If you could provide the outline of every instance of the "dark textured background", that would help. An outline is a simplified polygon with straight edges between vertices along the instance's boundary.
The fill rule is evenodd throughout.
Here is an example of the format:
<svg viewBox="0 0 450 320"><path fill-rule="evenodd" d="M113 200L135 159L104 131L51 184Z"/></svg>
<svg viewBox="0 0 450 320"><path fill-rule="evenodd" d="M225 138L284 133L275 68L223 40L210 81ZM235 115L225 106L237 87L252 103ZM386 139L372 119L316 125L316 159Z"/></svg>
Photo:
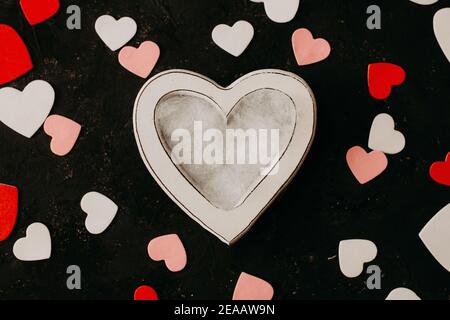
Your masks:
<svg viewBox="0 0 450 320"><path fill-rule="evenodd" d="M450 5L450 1L442 0L431 6L419 6L407 0L303 0L295 21L285 24L275 24L266 17L262 5L245 0L218 0L62 1L62 8L55 18L33 28L24 19L17 0L1 0L0 22L12 25L23 37L31 52L35 67L30 73L9 85L22 89L30 81L43 78L55 87L57 98L52 112L72 118L83 125L82 135L72 153L60 159L49 151L49 138L41 129L30 141L0 124L0 182L18 186L20 190L20 209L17 224L10 238L0 244L0 298L131 299L135 288L142 284L152 285L163 299L229 299L241 270L259 276L273 283L276 299L383 299L394 287L407 286L426 299L450 299L450 274L438 264L420 241L418 233L430 218L449 202L449 188L435 183L429 178L428 169L432 162L443 159L449 150L450 68L434 37L431 21L436 10ZM227 247L185 215L164 193L146 170L135 144L132 125L133 102L144 81L124 70L117 62L117 54L106 48L94 31L95 18L106 13L116 16L131 16L138 22L138 34L129 44L135 46L147 39L157 42L163 51L154 73L174 68L183 68L201 73L224 85L251 71L264 68L278 68L294 72L307 80L315 93L318 105L318 135L304 166L288 188L245 236L235 245ZM371 121L380 112L390 112L407 138L407 147L400 155L389 156L390 166L380 177L364 186L358 185L345 164L345 152L355 144L366 147ZM340 273L336 254L339 240L355 237L370 239L378 245L379 254L375 261L383 270L382 290L369 291L364 284L365 276L349 280ZM83 194L92 190L103 192L120 206L117 218L103 235L93 236L86 231L79 203ZM366 64L384 60L402 65L407 70L407 81L385 101L375 101L369 95L366 86ZM26 227L33 222L42 222L50 228L53 244L52 258L45 262L21 263L12 254L13 243L25 234ZM166 233L179 233L188 253L188 267L180 273L170 273L163 264L150 261L145 249L150 239ZM328 39L333 47L332 55L324 62L306 67L296 66L290 42L291 33L299 27L308 27L316 35ZM219 23L231 24L243 18L254 25L256 34L248 50L240 58L235 58L213 45L210 35L212 28ZM82 7L82 31L67 31L65 9L71 3ZM382 31L369 31L366 27L366 7L376 3L382 7ZM80 265L82 272L82 291L69 291L66 287L66 267L72 264Z"/></svg>

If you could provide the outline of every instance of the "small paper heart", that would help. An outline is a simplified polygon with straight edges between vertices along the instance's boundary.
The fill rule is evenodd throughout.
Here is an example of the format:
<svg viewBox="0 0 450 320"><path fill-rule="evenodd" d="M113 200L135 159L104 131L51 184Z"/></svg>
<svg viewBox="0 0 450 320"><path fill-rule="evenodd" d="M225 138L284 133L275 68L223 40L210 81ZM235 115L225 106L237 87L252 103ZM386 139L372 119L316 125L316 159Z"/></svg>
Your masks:
<svg viewBox="0 0 450 320"><path fill-rule="evenodd" d="M44 130L46 134L52 137L50 148L53 153L59 156L65 156L71 151L75 144L77 140L81 130L81 126L74 121L65 117L57 115L52 115L45 120L44 126Z"/></svg>
<svg viewBox="0 0 450 320"><path fill-rule="evenodd" d="M404 135L400 132L395 130L395 124L394 119L389 115L384 113L377 116L373 121L370 133L369 140L369 148L376 151L381 151L388 154L398 154L405 148L406 142Z"/></svg>
<svg viewBox="0 0 450 320"><path fill-rule="evenodd" d="M55 95L53 87L45 81L41 80L35 80L27 85L23 91L8 87L0 89L0 117L0 121L18 133L30 139L42 125L50 112L53 106Z"/></svg>
<svg viewBox="0 0 450 320"><path fill-rule="evenodd" d="M18 209L18 191L17 187L7 185L3 184L0 184L0 241L6 240L10 235L15 225L17 217Z"/></svg>
<svg viewBox="0 0 450 320"><path fill-rule="evenodd" d="M368 66L368 85L371 96L375 99L379 100L383 100L389 97L392 91L392 87L401 85L405 81L406 75L404 69L400 66L395 64L382 62L384 63L373 63Z"/></svg>
<svg viewBox="0 0 450 320"><path fill-rule="evenodd" d="M27 47L18 33L11 27L4 24L0 24L0 85L8 83L16 79L30 71L34 67Z"/></svg>
<svg viewBox="0 0 450 320"><path fill-rule="evenodd" d="M187 257L185 249L178 235L174 234L170 234L155 238L149 242L148 247L148 253L151 259L155 261L165 261L166 266L170 271L174 272L178 272L184 269L187 263Z"/></svg>
<svg viewBox="0 0 450 320"><path fill-rule="evenodd" d="M450 151L447 155L446 160L443 162L434 162L430 168L430 175L433 180L438 183L446 186L450 186Z"/></svg>
<svg viewBox="0 0 450 320"><path fill-rule="evenodd" d="M231 27L227 25L223 24L216 26L212 32L212 39L220 48L236 57L240 56L245 50L248 46L253 38L254 34L254 28L249 22L245 21L238 21Z"/></svg>
<svg viewBox="0 0 450 320"><path fill-rule="evenodd" d="M144 285L137 288L134 293L134 300L137 301L152 301L159 300L158 296L156 292L152 287L145 285Z"/></svg>
<svg viewBox="0 0 450 320"><path fill-rule="evenodd" d="M137 48L132 47L128 46L123 48L119 53L119 63L126 69L132 73L144 79L148 77L155 66L159 58L160 54L160 50L157 44L153 42L149 41L145 41Z"/></svg>
<svg viewBox="0 0 450 320"><path fill-rule="evenodd" d="M87 215L85 222L86 229L92 234L100 234L104 232L112 222L118 210L118 206L114 202L104 195L97 192L90 192L83 196L81 203L81 208Z"/></svg>
<svg viewBox="0 0 450 320"><path fill-rule="evenodd" d="M253 2L260 3L264 3L265 12L271 21L278 23L285 23L293 20L298 11L300 0L250 0Z"/></svg>
<svg viewBox="0 0 450 320"><path fill-rule="evenodd" d="M426 224L424 228L420 231L419 236L427 248L438 262L448 271L450 272L450 252L449 248L450 238L450 203L442 209Z"/></svg>
<svg viewBox="0 0 450 320"><path fill-rule="evenodd" d="M346 156L348 165L351 171L360 184L364 184L372 180L378 176L386 170L388 164L388 160L386 156L383 152L379 151L373 151L368 153L362 148L358 146L355 146L348 151Z"/></svg>
<svg viewBox="0 0 450 320"><path fill-rule="evenodd" d="M238 280L234 291L232 300L271 300L274 294L274 290L271 284L264 280L249 274L242 272Z"/></svg>
<svg viewBox="0 0 450 320"><path fill-rule="evenodd" d="M376 245L372 242L368 240L352 239L341 241L339 245L339 264L341 271L346 277L350 278L354 278L358 276L362 273L364 267L364 263L367 263L373 261L377 255L377 249Z"/></svg>
<svg viewBox="0 0 450 320"><path fill-rule="evenodd" d="M57 13L60 7L59 0L20 0L20 4L23 12L26 18L30 25L34 25L38 24L47 20L53 16Z"/></svg>
<svg viewBox="0 0 450 320"><path fill-rule="evenodd" d="M20 239L16 241L13 247L13 253L18 260L25 261L37 261L42 260L49 259L51 255L51 239L49 231L47 227L41 223L33 223L27 228L26 233L26 237Z"/></svg>
<svg viewBox="0 0 450 320"><path fill-rule="evenodd" d="M99 17L96 21L95 25L95 29L98 35L103 42L113 51L120 49L134 37L137 31L137 24L132 18L128 17L122 17L121 19L117 20L113 17L109 15L104 15Z"/></svg>
<svg viewBox="0 0 450 320"><path fill-rule="evenodd" d="M303 66L313 64L321 61L326 59L330 55L331 51L330 45L328 41L322 38L314 39L312 34L307 28L302 28L295 31L292 37L292 44L294 52L297 62L299 66Z"/></svg>
<svg viewBox="0 0 450 320"><path fill-rule="evenodd" d="M414 291L411 290L407 288L403 288L401 287L393 290L388 295L385 300L397 300L401 301L414 300L421 300Z"/></svg>

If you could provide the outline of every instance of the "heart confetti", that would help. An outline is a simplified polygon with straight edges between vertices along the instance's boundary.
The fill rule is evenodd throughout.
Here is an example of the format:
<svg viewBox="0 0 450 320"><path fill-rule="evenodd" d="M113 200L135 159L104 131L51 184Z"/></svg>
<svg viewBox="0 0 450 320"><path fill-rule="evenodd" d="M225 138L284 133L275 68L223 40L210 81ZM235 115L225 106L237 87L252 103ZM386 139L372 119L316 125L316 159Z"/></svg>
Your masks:
<svg viewBox="0 0 450 320"><path fill-rule="evenodd" d="M97 33L103 42L113 51L120 49L134 37L137 31L137 24L132 18L128 17L124 17L118 20L111 16L107 15L103 15L97 19L95 25L95 29Z"/></svg>
<svg viewBox="0 0 450 320"><path fill-rule="evenodd" d="M312 34L307 28L302 28L295 31L292 36L292 44L296 60L299 66L303 66L313 64L321 61L326 59L330 55L331 51L331 47L327 40L320 38L314 39Z"/></svg>
<svg viewBox="0 0 450 320"><path fill-rule="evenodd" d="M386 63L373 63L368 66L368 84L370 93L373 98L379 100L383 100L389 97L392 91L392 87L400 85L405 81L406 75L404 69L400 66L390 63Z"/></svg>
<svg viewBox="0 0 450 320"><path fill-rule="evenodd" d="M447 155L445 162L434 162L430 168L430 175L434 181L438 183L443 185L450 186L450 151Z"/></svg>
<svg viewBox="0 0 450 320"><path fill-rule="evenodd" d="M8 87L0 89L0 104L3 108L0 108L0 121L18 133L30 139L42 125L46 119L52 108L55 98L55 93L53 87L48 83L42 80L35 80L27 85L22 92L13 88Z"/></svg>
<svg viewBox="0 0 450 320"><path fill-rule="evenodd" d="M104 232L112 222L115 217L118 210L118 206L114 202L104 195L97 192L89 192L83 196L80 204L82 209L87 215L85 222L85 226L89 233L96 235Z"/></svg>
<svg viewBox="0 0 450 320"><path fill-rule="evenodd" d="M419 236L427 248L438 262L448 271L450 272L450 251L448 246L450 242L450 203L442 209L429 221L419 234Z"/></svg>
<svg viewBox="0 0 450 320"><path fill-rule="evenodd" d="M148 254L151 259L155 261L165 261L166 267L172 272L178 272L184 269L187 263L187 257L185 249L178 235L174 234L170 234L168 235L160 236L150 241L148 245Z"/></svg>
<svg viewBox="0 0 450 320"><path fill-rule="evenodd" d="M50 234L48 228L44 224L40 223L33 223L27 228L26 233L26 237L20 239L16 241L13 247L13 253L18 260L25 261L37 261L49 259L51 255L51 239Z"/></svg>
<svg viewBox="0 0 450 320"><path fill-rule="evenodd" d="M379 151L373 151L368 153L362 148L358 146L355 146L348 151L346 156L348 165L356 179L358 180L360 184L364 184L372 180L378 176L385 171L388 165L388 160L386 156L383 152Z"/></svg>
<svg viewBox="0 0 450 320"><path fill-rule="evenodd" d="M71 151L75 144L77 140L81 130L81 126L77 123L72 120L62 116L57 115L53 115L48 117L44 124L44 130L46 134L52 137L50 148L53 153L59 156L65 156Z"/></svg>
<svg viewBox="0 0 450 320"><path fill-rule="evenodd" d="M338 252L339 260L339 264L341 272L348 278L353 278L358 277L362 273L364 268L364 264L372 261L376 258L377 254L377 249L376 245L372 242L368 240L354 239L349 240L344 240L339 243L339 248Z"/></svg>
<svg viewBox="0 0 450 320"><path fill-rule="evenodd" d="M417 295L416 293L411 290L407 288L404 288L400 287L402 288L397 288L391 291L385 300L395 300L399 301L416 300L421 300Z"/></svg>
<svg viewBox="0 0 450 320"><path fill-rule="evenodd" d="M274 290L271 284L264 280L249 274L242 272L237 282L233 295L232 300L256 300L267 301L272 299L274 294Z"/></svg>
<svg viewBox="0 0 450 320"><path fill-rule="evenodd" d="M30 25L34 25L38 24L47 20L56 14L59 10L60 6L59 0L20 0L20 5L25 16Z"/></svg>
<svg viewBox="0 0 450 320"><path fill-rule="evenodd" d="M30 55L28 49L22 39L12 27L4 24L0 24L0 85L8 83L16 79L30 71L33 67Z"/></svg>
<svg viewBox="0 0 450 320"><path fill-rule="evenodd" d="M0 241L6 240L10 235L15 225L17 217L18 211L18 191L17 187L7 185L3 184L0 184Z"/></svg>
<svg viewBox="0 0 450 320"><path fill-rule="evenodd" d="M409 0L412 2L422 5L430 5L435 3L439 1L440 0Z"/></svg>
<svg viewBox="0 0 450 320"><path fill-rule="evenodd" d="M254 34L254 28L249 22L245 21L238 21L231 27L227 25L223 24L218 25L213 29L212 34L212 38L215 43L221 48L232 55L236 57L240 56L245 50L248 46L253 38Z"/></svg>
<svg viewBox="0 0 450 320"><path fill-rule="evenodd" d="M264 3L265 11L270 20L274 22L281 23L285 23L293 20L298 11L300 0L251 0L252 2L259 3Z"/></svg>
<svg viewBox="0 0 450 320"><path fill-rule="evenodd" d="M152 301L159 300L158 296L156 292L152 287L145 285L144 285L137 288L134 293L134 300L137 301Z"/></svg>
<svg viewBox="0 0 450 320"><path fill-rule="evenodd" d="M369 140L368 144L370 149L377 151L381 151L388 154L396 154L401 152L405 147L406 141L404 135L400 132L395 130L395 124L394 119L389 115L384 113L377 116L374 120L371 128Z"/></svg>
<svg viewBox="0 0 450 320"><path fill-rule="evenodd" d="M119 63L126 69L136 75L142 78L147 78L155 66L159 58L160 54L160 50L157 44L153 42L149 41L145 41L137 48L132 47L128 46L122 49L119 54Z"/></svg>
<svg viewBox="0 0 450 320"><path fill-rule="evenodd" d="M434 30L435 35L441 48L450 63L450 8L444 8L436 12L433 20Z"/></svg>

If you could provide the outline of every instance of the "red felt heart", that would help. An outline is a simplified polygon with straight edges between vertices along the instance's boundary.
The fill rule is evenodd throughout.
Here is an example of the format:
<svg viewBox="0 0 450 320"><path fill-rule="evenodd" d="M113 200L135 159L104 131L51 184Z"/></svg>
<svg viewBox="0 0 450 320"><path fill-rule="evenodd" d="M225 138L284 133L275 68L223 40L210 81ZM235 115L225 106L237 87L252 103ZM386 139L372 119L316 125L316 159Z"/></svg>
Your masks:
<svg viewBox="0 0 450 320"><path fill-rule="evenodd" d="M156 292L153 288L149 286L144 285L139 287L135 290L134 296L134 300L149 301L155 300L159 300Z"/></svg>
<svg viewBox="0 0 450 320"><path fill-rule="evenodd" d="M450 186L450 151L447 155L445 162L434 162L430 168L430 175L434 181L435 181L440 184L447 185L445 186Z"/></svg>
<svg viewBox="0 0 450 320"><path fill-rule="evenodd" d="M57 13L60 7L59 0L20 0L20 4L23 12L26 18L30 25L35 25L45 21Z"/></svg>
<svg viewBox="0 0 450 320"><path fill-rule="evenodd" d="M371 95L374 99L383 100L389 97L391 93L393 86L401 85L405 80L406 74L403 68L397 65L390 63L375 63L368 66L368 81L369 91Z"/></svg>
<svg viewBox="0 0 450 320"><path fill-rule="evenodd" d="M0 184L0 242L8 238L12 231L16 222L17 215L18 209L18 190L16 187L7 185Z"/></svg>
<svg viewBox="0 0 450 320"><path fill-rule="evenodd" d="M30 55L27 48L19 34L11 27L4 24L0 24L0 86L14 80L25 74L33 68L33 66Z"/></svg>

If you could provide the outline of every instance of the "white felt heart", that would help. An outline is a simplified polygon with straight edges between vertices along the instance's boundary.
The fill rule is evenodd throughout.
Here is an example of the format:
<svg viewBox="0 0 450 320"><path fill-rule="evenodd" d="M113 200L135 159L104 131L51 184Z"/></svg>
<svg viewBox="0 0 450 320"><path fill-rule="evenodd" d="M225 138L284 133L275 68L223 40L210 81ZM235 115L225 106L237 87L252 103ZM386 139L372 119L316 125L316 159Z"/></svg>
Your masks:
<svg viewBox="0 0 450 320"><path fill-rule="evenodd" d="M379 114L373 121L370 133L369 140L369 148L376 151L381 151L388 154L396 154L401 152L405 148L406 142L404 135L400 132L395 130L395 123L393 118L389 115L384 113L385 114Z"/></svg>
<svg viewBox="0 0 450 320"><path fill-rule="evenodd" d="M9 86L0 90L0 121L18 133L30 139L42 125L52 109L55 97L55 92L50 84L42 80L35 80L27 85L22 92Z"/></svg>
<svg viewBox="0 0 450 320"><path fill-rule="evenodd" d="M136 140L143 160L151 174L167 194L192 218L227 244L233 243L247 231L294 176L304 160L312 142L316 125L316 105L311 91L303 80L294 74L277 70L262 70L248 74L225 89L209 79L192 72L180 70L171 70L155 76L143 86L136 100L134 112L134 124ZM266 163L235 162L235 154L243 154L246 161L259 153L255 150L249 144L243 147L224 145L211 154L233 153L232 162L209 162L210 141L221 142L220 137L225 137L228 131L248 133L249 142L253 133L260 138L274 132L278 133L279 149L274 153L269 151ZM195 142L192 151L176 153L181 141ZM180 158L193 155L194 163L179 162ZM180 140L174 135L181 133L188 136ZM261 141L261 147L267 145ZM208 137L208 133L215 133Z"/></svg>
<svg viewBox="0 0 450 320"><path fill-rule="evenodd" d="M264 3L264 7L267 15L272 21L279 23L285 23L291 21L295 16L298 10L299 6L300 0L250 0L253 2L260 3Z"/></svg>
<svg viewBox="0 0 450 320"><path fill-rule="evenodd" d="M118 206L111 200L107 197L97 192L90 192L83 196L81 203L81 208L87 215L85 222L86 229L92 234L99 234L105 231L111 223L116 215L118 210Z"/></svg>
<svg viewBox="0 0 450 320"><path fill-rule="evenodd" d="M430 5L435 3L439 1L440 0L409 0L412 2L422 5Z"/></svg>
<svg viewBox="0 0 450 320"><path fill-rule="evenodd" d="M26 237L20 239L16 241L13 247L13 253L18 260L25 261L37 261L42 260L49 259L51 255L51 239L50 234L48 228L44 224L40 223L33 223L27 228L26 233Z"/></svg>
<svg viewBox="0 0 450 320"><path fill-rule="evenodd" d="M448 271L450 272L450 251L449 247L450 243L450 203L437 213L426 225L419 234L419 236L427 248L438 262Z"/></svg>
<svg viewBox="0 0 450 320"><path fill-rule="evenodd" d="M364 267L364 263L367 263L373 261L377 255L377 249L376 245L372 242L368 240L354 239L344 240L340 242L338 251L340 270L346 277L350 278L354 278L360 275L363 271Z"/></svg>
<svg viewBox="0 0 450 320"><path fill-rule="evenodd" d="M407 288L404 288L400 287L402 288L397 288L391 291L385 300L398 300L402 301L411 300L421 300L414 291L411 290Z"/></svg>
<svg viewBox="0 0 450 320"><path fill-rule="evenodd" d="M104 15L99 17L96 21L95 25L95 29L97 33L103 42L113 51L115 51L121 48L133 38L137 31L137 24L132 18L128 17L122 17L121 19L117 20L113 17L109 15Z"/></svg>
<svg viewBox="0 0 450 320"><path fill-rule="evenodd" d="M253 38L254 34L254 28L249 22L245 21L238 21L231 27L225 24L218 25L213 29L212 34L212 38L215 43L222 49L236 57L240 56L245 50L248 46Z"/></svg>
<svg viewBox="0 0 450 320"><path fill-rule="evenodd" d="M433 23L434 27L434 32L439 44L445 55L450 63L450 8L444 8L438 11L437 11L434 17Z"/></svg>

